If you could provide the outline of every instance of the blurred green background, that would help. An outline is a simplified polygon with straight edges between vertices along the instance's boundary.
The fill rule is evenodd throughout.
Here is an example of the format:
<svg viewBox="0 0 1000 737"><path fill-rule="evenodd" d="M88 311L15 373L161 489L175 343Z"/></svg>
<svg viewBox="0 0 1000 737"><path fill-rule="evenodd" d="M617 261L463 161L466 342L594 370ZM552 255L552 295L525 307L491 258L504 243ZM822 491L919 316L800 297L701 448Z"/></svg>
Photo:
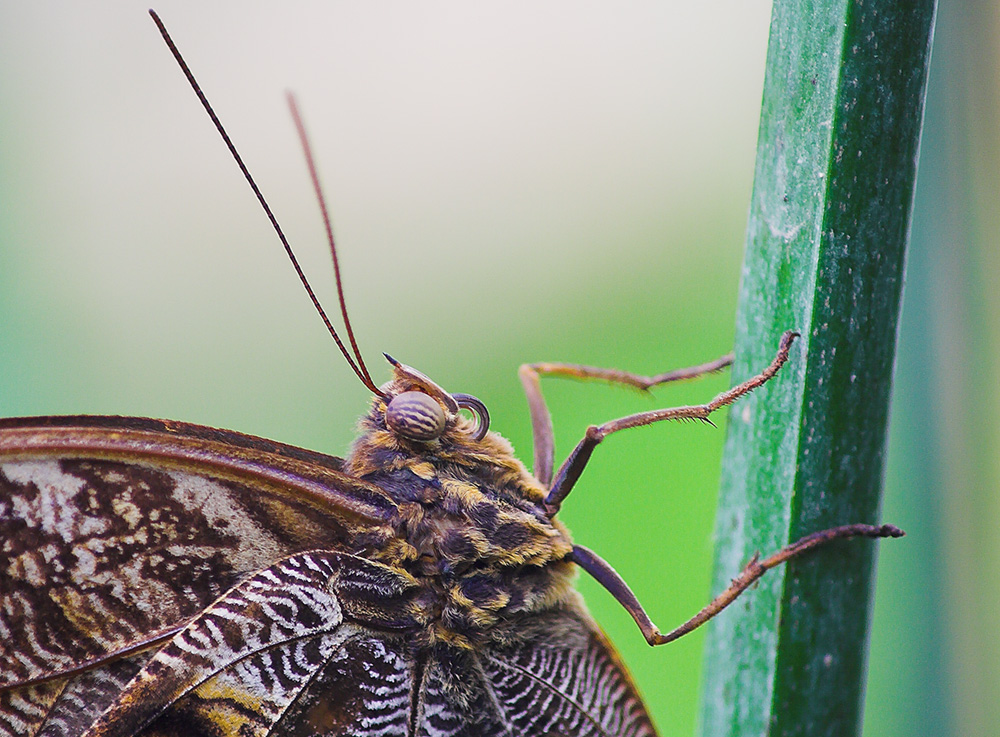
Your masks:
<svg viewBox="0 0 1000 737"><path fill-rule="evenodd" d="M387 378L381 350L425 371L450 390L477 394L530 465L530 428L515 369L522 361L561 360L655 372L712 359L730 348L771 5L755 0L706 3L361 3L209 4L166 0L156 5L277 213L322 299L335 305L321 226L283 97L287 87L299 94L330 202L354 324L377 381ZM368 398L327 338L263 216L141 7L123 0L96 4L41 2L0 7L0 415L91 413L165 417L236 429L335 454L345 453ZM909 538L881 546L865 734L987 734L1000 720L997 564L1000 560L996 354L1000 308L996 295L998 140L997 10L982 2L941 9L900 348L885 518L908 528ZM613 562L663 628L680 623L708 601L713 521L723 429L675 424L622 433L603 445L562 513L578 540ZM701 633L652 651L619 605L588 579L583 594L631 668L664 735L693 734L700 674ZM590 424L648 408L705 400L728 383L718 376L644 397L618 388L550 381L544 385L554 416L560 459Z"/></svg>

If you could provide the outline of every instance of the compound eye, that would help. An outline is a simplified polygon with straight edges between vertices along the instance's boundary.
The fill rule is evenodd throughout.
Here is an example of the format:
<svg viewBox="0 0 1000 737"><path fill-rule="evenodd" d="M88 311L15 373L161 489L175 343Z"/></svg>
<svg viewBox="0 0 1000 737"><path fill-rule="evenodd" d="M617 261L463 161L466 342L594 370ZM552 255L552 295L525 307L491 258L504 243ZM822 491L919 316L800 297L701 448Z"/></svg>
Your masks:
<svg viewBox="0 0 1000 737"><path fill-rule="evenodd" d="M386 410L386 423L392 431L405 438L416 441L425 442L438 438L444 430L447 418L444 410L438 402L423 392L417 391L408 391L397 395L390 401Z"/></svg>

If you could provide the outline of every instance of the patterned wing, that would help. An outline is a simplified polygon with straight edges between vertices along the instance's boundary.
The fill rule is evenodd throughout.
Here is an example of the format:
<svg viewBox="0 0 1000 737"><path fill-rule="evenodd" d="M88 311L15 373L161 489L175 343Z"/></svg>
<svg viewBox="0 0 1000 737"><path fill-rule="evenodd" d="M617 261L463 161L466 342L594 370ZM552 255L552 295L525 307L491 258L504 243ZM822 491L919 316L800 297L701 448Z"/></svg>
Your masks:
<svg viewBox="0 0 1000 737"><path fill-rule="evenodd" d="M293 553L316 548L351 551L377 542L395 505L379 491L339 473L339 460L247 436L190 425L129 418L35 418L28 420L0 420L0 735L32 735L59 710L79 715L79 724L88 724L140 669L158 645L241 579Z"/></svg>
<svg viewBox="0 0 1000 737"><path fill-rule="evenodd" d="M412 615L420 588L414 579L400 571L350 555L315 550L287 558L234 587L166 645L150 661L84 737L262 737L266 735L348 737L653 737L654 732L624 668L585 613L573 606L529 617L508 634L516 643L472 652L441 646L418 648L420 624Z"/></svg>
<svg viewBox="0 0 1000 737"><path fill-rule="evenodd" d="M326 735L330 737L555 737L654 737L652 726L621 663L585 613L573 606L526 618L509 633L509 644L473 652L445 647L419 648L420 623L412 616L419 587L408 574L354 556L326 551L312 551L285 559L235 586L159 650L88 731L86 726L97 717L81 684L74 702L65 700L49 713L40 734L97 737L191 737Z"/></svg>
<svg viewBox="0 0 1000 737"><path fill-rule="evenodd" d="M511 634L506 645L490 647L460 659L441 657L428 665L421 700L422 730L417 733L429 737L655 737L655 731L623 663L578 600L564 607L526 618Z"/></svg>
<svg viewBox="0 0 1000 737"><path fill-rule="evenodd" d="M412 684L412 664L399 654L405 647L403 635L417 626L409 614L417 585L409 574L354 556L326 551L313 551L292 556L264 570L230 590L159 651L85 736L90 737L166 737L216 735L405 734ZM364 726L381 721L384 729L373 731Z"/></svg>

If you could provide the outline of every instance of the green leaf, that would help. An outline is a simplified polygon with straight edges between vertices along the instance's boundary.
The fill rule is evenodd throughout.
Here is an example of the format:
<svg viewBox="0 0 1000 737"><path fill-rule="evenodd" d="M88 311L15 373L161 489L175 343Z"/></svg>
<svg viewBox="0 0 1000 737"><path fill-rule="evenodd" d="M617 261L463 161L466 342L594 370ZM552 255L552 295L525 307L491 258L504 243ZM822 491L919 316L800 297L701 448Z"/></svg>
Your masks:
<svg viewBox="0 0 1000 737"><path fill-rule="evenodd" d="M730 411L716 534L718 542L714 591L722 590L754 552L770 553L804 534L845 523L877 521L882 484L896 337L935 5L933 0L898 2L809 2L778 0L773 11L755 177L738 314L733 382L742 381L768 364L784 329L802 333L782 374ZM906 540L877 542L854 540L837 542L773 572L714 623L708 639L700 727L703 735L859 735L875 545L906 544Z"/></svg>

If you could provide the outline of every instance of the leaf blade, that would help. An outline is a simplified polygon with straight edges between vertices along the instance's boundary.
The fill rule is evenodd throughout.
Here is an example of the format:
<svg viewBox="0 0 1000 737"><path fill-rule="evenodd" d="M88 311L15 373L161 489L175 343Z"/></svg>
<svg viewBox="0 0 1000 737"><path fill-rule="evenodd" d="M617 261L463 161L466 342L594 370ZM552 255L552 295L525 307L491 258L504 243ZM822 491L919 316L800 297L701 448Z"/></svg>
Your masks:
<svg viewBox="0 0 1000 737"><path fill-rule="evenodd" d="M717 526L716 589L722 588L756 550L766 553L801 535L838 524L876 521L881 489L896 332L934 10L933 0L921 0L902 7L845 1L811 5L783 2L775 4L737 328L735 383L763 365L783 329L798 329L804 336L783 374L730 414ZM735 614L716 623L709 636L701 724L702 734L858 734L874 554L872 544L855 541L832 546L771 575Z"/></svg>

